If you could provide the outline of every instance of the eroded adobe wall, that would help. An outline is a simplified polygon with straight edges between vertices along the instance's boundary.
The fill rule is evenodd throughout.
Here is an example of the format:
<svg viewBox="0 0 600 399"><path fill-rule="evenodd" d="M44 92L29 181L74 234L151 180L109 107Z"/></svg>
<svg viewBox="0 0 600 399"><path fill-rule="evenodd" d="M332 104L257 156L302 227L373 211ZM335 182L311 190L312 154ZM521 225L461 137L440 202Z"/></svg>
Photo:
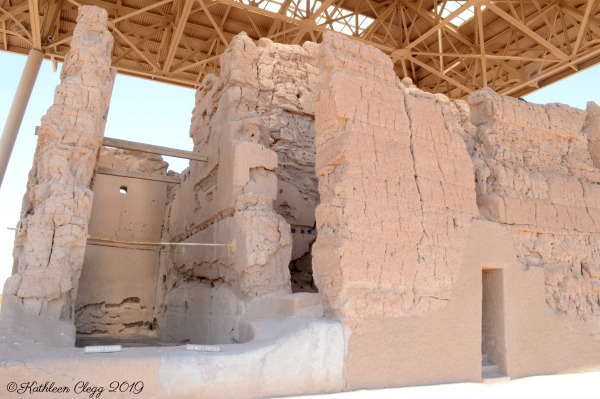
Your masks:
<svg viewBox="0 0 600 399"><path fill-rule="evenodd" d="M60 319L73 319L75 302L87 238L87 232L93 197L91 189L95 166L104 131L115 73L111 68L111 58L113 39L107 28L107 12L97 7L81 6L69 51L66 56L61 73L61 84L56 88L54 103L42 119L33 167L30 173L22 209L21 219L16 237L14 255L17 266L17 273L10 277L5 284L4 294L17 296L28 312Z"/></svg>
<svg viewBox="0 0 600 399"><path fill-rule="evenodd" d="M469 104L418 91L409 81L398 81L388 58L375 49L327 32L319 49L320 81L316 104L316 165L321 201L316 214L319 235L313 249L315 278L329 314L344 322L346 338L346 389L481 380L482 334L489 336L489 327L496 327L494 348L483 347L507 375L514 377L599 367L597 300L596 191L599 176L591 155L597 146L598 112L593 105L585 112L562 106L534 106L484 90L470 97ZM481 285L483 268L494 269L501 282L491 290ZM486 299L503 302L491 317L482 318L483 289ZM564 313L576 323L565 320Z"/></svg>
<svg viewBox="0 0 600 399"><path fill-rule="evenodd" d="M313 248L315 279L323 294L330 311L342 319L355 320L367 318L381 319L409 315L422 315L443 308L451 297L453 285L461 269L462 251L465 246L471 220L477 213L471 162L461 137L453 131L461 128L459 113L447 99L405 87L395 76L390 59L377 50L340 36L327 34L319 49L321 78L316 106L316 126L317 170L321 203L317 209L317 226L319 235Z"/></svg>
<svg viewBox="0 0 600 399"><path fill-rule="evenodd" d="M317 292L312 277L312 264L311 247L316 237L315 224L315 209L319 199L315 169L314 91L316 84L318 71L314 65L314 53L317 47L315 43L307 43L303 48L296 46L287 46L264 40L259 42L258 71L259 94L257 111L260 115L261 134L265 137L269 146L278 156L278 165L276 172L278 179L278 191L274 207L277 213L283 216L291 226L293 244L290 271L293 291Z"/></svg>
<svg viewBox="0 0 600 399"><path fill-rule="evenodd" d="M468 97L472 112L472 122L475 126L471 153L476 170L477 184L477 199L481 212L489 219L508 226L514 231L514 240L518 258L524 268L543 268L545 275L545 298L548 306L558 314L585 321L600 316L600 179L600 170L593 158L597 155L595 138L599 134L597 105L590 103L587 112L558 104L534 105L496 94L489 90L482 90Z"/></svg>
<svg viewBox="0 0 600 399"><path fill-rule="evenodd" d="M481 377L481 308L477 296L480 292L481 270L464 267L465 249L468 243L472 220L477 214L472 164L461 135L466 135L462 127L463 112L445 97L420 92L408 81L400 82L394 72L390 59L378 50L340 35L325 33L319 52L320 81L316 104L316 165L321 201L316 213L318 236L313 248L313 264L315 280L330 315L344 322L346 338L346 389L355 389L457 381L478 381Z"/></svg>
<svg viewBox="0 0 600 399"><path fill-rule="evenodd" d="M86 248L75 309L75 324L79 335L109 336L133 334L154 335L153 323L159 258L158 247L125 244L129 242L160 242L169 182L165 182L97 174L94 185L94 198L88 232L90 237ZM143 173L149 175L166 175L168 165L159 155L116 149L103 148L97 167L110 168L125 172ZM173 250L166 246L163 250Z"/></svg>
<svg viewBox="0 0 600 399"><path fill-rule="evenodd" d="M159 288L162 302L156 315L163 337L217 343L232 342L238 339L236 327L248 301L265 295L291 292L289 267L292 251L291 223L312 228L314 221L314 206L317 200L312 143L314 132L311 86L316 72L311 63L310 47L282 46L263 39L256 44L244 34L239 34L221 58L221 77L208 76L197 94L190 132L194 142L194 151L209 156L208 163L192 163L183 176L182 184L172 192L172 200L167 206L163 240L227 244L235 241L235 252L230 248L186 247L172 254L162 255ZM305 253L310 248L305 242Z"/></svg>
<svg viewBox="0 0 600 399"><path fill-rule="evenodd" d="M600 171L594 161L594 150L597 125L597 107L591 103L585 111L558 104L536 105L499 95L485 88L467 98L471 109L470 135L466 137L476 176L477 202L482 215L507 232L503 251L515 259L507 262L489 259L483 265L504 268L504 340L500 341L483 336L483 344L492 356L504 352L506 373L512 377L596 369L600 366L600 324L598 279L599 274L598 207ZM487 253L497 250L488 248Z"/></svg>

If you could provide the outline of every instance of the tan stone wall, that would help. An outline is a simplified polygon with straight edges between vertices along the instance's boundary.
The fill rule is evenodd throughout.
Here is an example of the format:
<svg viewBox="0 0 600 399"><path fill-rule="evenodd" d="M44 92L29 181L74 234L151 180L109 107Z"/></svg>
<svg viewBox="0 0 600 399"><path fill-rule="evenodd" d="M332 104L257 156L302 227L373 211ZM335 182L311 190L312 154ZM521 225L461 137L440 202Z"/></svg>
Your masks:
<svg viewBox="0 0 600 399"><path fill-rule="evenodd" d="M466 243L471 219L477 212L471 163L461 137L454 131L461 128L459 113L447 99L406 88L396 77L389 58L377 50L339 35L326 33L319 49L320 81L316 107L316 126L317 170L321 203L317 209L317 227L319 235L313 248L315 279L330 311L340 318L349 320L382 319L414 314L424 314L444 308L451 296L453 285L461 269L462 251Z"/></svg>
<svg viewBox="0 0 600 399"><path fill-rule="evenodd" d="M316 216L319 234L313 248L315 280L331 315L343 321L346 335L346 389L368 388L459 381L479 381L481 376L481 269L465 268L465 253L471 229L471 220L478 215L471 161L462 138L464 113L445 97L423 93L412 86L411 81L400 82L395 75L389 58L374 48L357 43L343 36L326 33L319 49L320 82L316 105L316 164L321 200Z"/></svg>
<svg viewBox="0 0 600 399"><path fill-rule="evenodd" d="M278 179L278 191L274 207L277 213L283 216L291 226L293 244L290 267L292 291L316 292L312 277L311 246L316 237L315 222L315 209L319 199L315 169L314 91L318 72L314 64L314 56L317 46L309 42L303 48L278 44L265 40L259 43L258 72L259 95L257 111L260 115L261 132L266 133L269 147L278 154L278 165L276 172Z"/></svg>
<svg viewBox="0 0 600 399"><path fill-rule="evenodd" d="M598 324L577 318L571 319L558 314L548 306L545 296L545 272L543 268L531 267L526 271L519 259L519 250L515 246L515 236L513 227L494 222L480 220L472 222L474 225L465 258L465 270L467 274L477 273L477 280L470 284L466 293L470 306L476 305L481 316L482 307L481 268L490 268L502 273L503 282L502 293L494 292L493 288L483 295L503 300L502 308L503 312L476 318L466 316L461 312L455 312L456 323L469 324L471 329L476 328L479 323L486 323L482 331L481 324L477 333L484 334L491 332L487 327L498 330L504 328L503 334L495 334L494 348L484 348L496 352L488 354L495 356L497 364L501 365L501 370L512 379L528 376L595 370L600 369L600 339ZM457 345L453 338L455 332L453 322L439 324L432 328L440 330L449 328L447 343L453 346L455 354L462 354L465 348L461 345Z"/></svg>
<svg viewBox="0 0 600 399"><path fill-rule="evenodd" d="M232 244L236 247L182 247L160 252L155 316L161 338L207 344L229 344L256 340L215 358L209 374L238 367L230 356L237 351L245 352L239 361L251 371L236 381L172 380L185 358L157 362L168 371L158 377L170 388L195 394L211 383L217 393L233 392L262 383L253 373L290 379L291 372L280 366L288 363L305 374L285 387L301 393L316 374L327 391L482 380L482 349L510 378L600 368L599 262L597 238L600 128L598 107L591 103L586 112L558 105L534 106L484 90L471 96L468 103L418 91L409 80L398 81L389 58L375 49L340 35L326 32L322 45L282 46L263 40L256 44L244 35L237 36L223 56L221 77L208 76L198 92L190 131L196 152L208 156L208 163L192 162L178 186L151 190L167 198L160 241ZM149 325L152 271L141 285L112 285L107 294L94 290L99 274L82 275L78 317L80 332L121 333ZM291 294L289 264L295 253L303 258L313 237L296 238L290 229L313 227L311 209L319 201L315 222L319 233L313 252L318 294ZM148 173L163 173L163 164L121 152L107 160L111 167L141 169ZM154 240L161 221L153 212L151 229L124 226L117 238ZM277 354L274 375L257 348L269 341L267 352ZM321 294L329 317L342 321L320 320L321 331L303 317L322 317ZM90 228L105 234L112 225L109 219L93 219ZM26 319L11 308L0 319L2 325ZM116 186L115 180L96 178L98 193ZM32 336L42 337L47 327L65 322L43 320ZM57 316L55 302L49 301L37 313ZM300 326L321 337L316 340L286 328ZM88 254L104 262L121 253L94 254L92 249ZM18 289L25 267L6 286ZM37 249L23 234L27 258ZM335 379L328 380L329 368L322 366L333 359ZM28 199L45 192L33 184ZM313 161L316 165L319 193L314 188ZM198 371L197 359L192 361L185 370ZM48 289L38 276L36 290ZM24 301L33 310L38 297ZM63 179L64 175L51 170L52 178ZM335 340L326 339L330 327ZM314 134L316 153L310 151Z"/></svg>
<svg viewBox="0 0 600 399"><path fill-rule="evenodd" d="M484 90L469 97L470 111L464 101L450 102L445 97L422 93L406 81L398 82L389 59L375 49L327 32L319 49L320 82L316 105L316 164L321 200L316 216L319 235L313 249L315 278L329 313L344 323L346 344L345 389L354 389L464 381L482 381L482 351L510 377L600 368L599 324L597 291L596 190L598 175L593 159L598 133L598 109L591 104L586 112L559 105L534 106ZM482 269L493 269L495 282L489 285L491 277Z"/></svg>
<svg viewBox="0 0 600 399"><path fill-rule="evenodd" d="M103 175L97 175L94 186L94 198L88 232L91 237L86 249L75 309L75 323L78 334L108 335L112 336L131 334L154 335L153 316L156 299L156 286L159 258L158 248L123 244L123 242L160 242L161 236L168 183L123 177ZM168 165L160 156L124 150L104 148L97 166L152 175L166 175ZM121 242L108 242L99 240L112 240ZM164 247L168 252L174 248Z"/></svg>
<svg viewBox="0 0 600 399"><path fill-rule="evenodd" d="M16 237L14 256L17 263L17 273L7 280L4 290L5 295L15 295L20 299L28 312L60 319L73 319L74 307L84 254L93 195L91 188L98 153L102 140L115 74L111 67L111 58L113 39L107 28L107 14L105 10L95 7L81 6L79 10L77 26L62 68L60 85L56 89L54 103L42 119L33 167L30 173L18 232Z"/></svg>
<svg viewBox="0 0 600 399"><path fill-rule="evenodd" d="M489 90L483 90L470 96L469 101L472 112L472 122L475 126L472 154L477 176L477 199L481 212L489 219L513 228L518 258L525 269L533 267L542 268L545 273L545 295L547 304L557 313L584 320L600 317L600 189L600 171L594 163L592 155L598 128L595 104L590 104L587 112L559 104L535 105L498 95Z"/></svg>
<svg viewBox="0 0 600 399"><path fill-rule="evenodd" d="M231 342L237 339L237 322L243 313L247 301L264 295L290 292L289 265L294 241L304 245L304 251L295 249L298 259L310 248L306 240L292 238L290 223L313 229L315 204L317 200L313 143L314 129L311 87L317 72L311 64L311 47L283 46L262 39L257 45L243 33L235 38L221 60L222 72L220 77L208 76L197 94L190 132L194 142L194 150L209 157L207 164L194 163L184 172L182 185L174 190L172 200L168 205L163 240L228 244L235 240L235 253L228 248L186 248L174 254L162 254L159 287L162 300L157 316L162 335L179 339L192 336L198 341Z"/></svg>

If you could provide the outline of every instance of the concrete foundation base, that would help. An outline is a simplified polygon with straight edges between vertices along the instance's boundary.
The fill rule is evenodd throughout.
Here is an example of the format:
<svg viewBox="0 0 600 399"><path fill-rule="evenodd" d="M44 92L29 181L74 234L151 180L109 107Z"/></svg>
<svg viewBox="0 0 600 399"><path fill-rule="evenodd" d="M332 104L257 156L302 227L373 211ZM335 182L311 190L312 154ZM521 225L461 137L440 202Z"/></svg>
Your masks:
<svg viewBox="0 0 600 399"><path fill-rule="evenodd" d="M342 328L339 323L325 319L294 318L285 320L263 320L254 322L254 340L243 344L221 345L221 352L205 352L187 351L185 346L141 348L123 348L122 352L85 354L82 348L63 348L46 346L31 336L26 338L18 333L4 329L0 341L2 380L10 385L2 386L2 397L10 398L40 392L52 392L50 386L65 393L85 394L90 397L125 398L137 392L141 397L164 398L222 398L229 397L242 398L280 396L309 393L340 392L343 386L344 344Z"/></svg>

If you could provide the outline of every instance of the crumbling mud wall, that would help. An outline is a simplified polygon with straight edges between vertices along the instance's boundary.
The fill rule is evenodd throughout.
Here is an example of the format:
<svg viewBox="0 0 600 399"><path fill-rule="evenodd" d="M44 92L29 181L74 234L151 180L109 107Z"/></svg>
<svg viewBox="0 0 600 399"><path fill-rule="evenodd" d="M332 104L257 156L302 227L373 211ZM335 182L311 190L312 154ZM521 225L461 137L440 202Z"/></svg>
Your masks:
<svg viewBox="0 0 600 399"><path fill-rule="evenodd" d="M88 232L90 236L85 254L75 310L75 324L79 335L109 336L124 335L155 335L153 323L159 258L159 249L169 251L173 248L126 244L130 242L160 242L169 182L97 174L94 186L94 198ZM132 151L103 148L97 167L109 168L125 172L143 173L150 176L166 175L168 165L160 156Z"/></svg>
<svg viewBox="0 0 600 399"><path fill-rule="evenodd" d="M587 112L559 104L535 105L499 95L489 90L482 90L470 96L468 100L471 108L472 122L474 126L471 149L477 180L477 201L481 211L488 219L510 227L514 232L514 241L518 258L524 269L541 268L545 271L545 296L548 306L559 314L580 320L591 320L600 316L600 171L597 159L597 138L600 133L598 121L598 106L590 102Z"/></svg>
<svg viewBox="0 0 600 399"><path fill-rule="evenodd" d="M461 129L460 113L447 98L425 93L402 84L395 75L389 58L374 48L360 44L342 36L326 33L319 49L320 82L316 105L317 147L316 165L321 203L317 209L317 227L319 234L313 249L315 279L330 313L351 324L363 319L382 319L413 315L422 315L444 308L451 297L454 283L461 270L462 257L472 218L477 215L472 166L462 138L455 131Z"/></svg>
<svg viewBox="0 0 600 399"><path fill-rule="evenodd" d="M317 73L311 63L310 47L282 46L263 39L256 44L244 34L239 34L221 58L221 77L207 76L197 94L190 133L194 142L194 151L209 156L206 163L192 163L183 175L182 184L172 191L172 200L167 206L163 241L229 244L236 244L222 247L185 247L172 254L161 255L161 270L159 278L160 303L157 318L162 337L173 339L188 339L198 342L229 343L239 339L236 327L248 301L270 294L287 293L291 291L289 266L292 252L292 236L290 224L304 226L314 234L314 207L317 201L316 184L314 176L314 150L312 146L314 130L311 86ZM294 236L294 247L298 241L304 250L294 250L299 259L309 248L309 243Z"/></svg>
<svg viewBox="0 0 600 399"><path fill-rule="evenodd" d="M317 292L312 276L312 264L311 247L316 237L315 224L315 209L319 199L315 167L314 90L316 86L318 72L314 63L314 57L317 45L309 42L304 47L280 45L263 39L258 46L258 77L259 93L257 112L260 116L260 129L269 146L278 156L278 165L276 172L278 179L278 190L274 208L291 226L293 246L290 267L292 287L293 292Z"/></svg>
<svg viewBox="0 0 600 399"><path fill-rule="evenodd" d="M317 58L320 74L316 104L316 162L320 199L316 214L318 236L313 248L313 265L315 280L323 297L327 314L343 322L346 344L345 371L345 390L459 381L481 381L481 269L465 262L474 219L478 217L472 164L463 139L465 110L443 96L425 93L415 88L409 80L399 81L388 58L378 50L333 33L325 33Z"/></svg>
<svg viewBox="0 0 600 399"><path fill-rule="evenodd" d="M160 389L184 395L263 392L265 396L482 380L482 348L510 378L600 368L600 318L598 314L597 196L600 131L599 109L592 103L585 112L561 106L533 106L483 90L469 98L470 106L417 90L409 80L398 81L388 56L344 36L325 32L323 45L281 46L264 39L255 44L244 34L237 36L223 56L221 77L208 76L197 94L190 131L196 152L208 156L207 163L192 162L178 185L136 186L133 180L96 176L95 195L108 198L93 206L89 233L122 241L159 241L199 245L160 247L158 272L155 267L157 255L128 244L101 250L93 243L87 249L74 316L81 334L151 334L155 326L162 340L212 344L243 343L229 347L224 356L182 355L180 350L160 354L144 349L155 360L148 363ZM12 339L25 331L37 341L49 331L61 331L68 323L15 312L12 305L0 318L0 324L26 326L11 330L0 342L11 353L20 354ZM314 246L314 275L320 294L292 293L288 264L297 255L296 266L304 263L316 229L319 233ZM163 175L165 165L158 159L114 151L100 159L101 166ZM123 186L128 195L141 192L158 204L123 203L117 212L108 209ZM21 268L8 284L14 294L6 299L13 304L27 269ZM64 312L49 301L37 313L59 316ZM28 195L28 204L46 191L34 185ZM316 162L319 194L315 191L311 162ZM60 345L72 345L58 333L51 338ZM57 206L50 217L63 218L64 209ZM211 376L217 378L189 379L189 372ZM47 159L42 157L32 175L33 180ZM232 380L226 370L245 370ZM30 310L38 298L23 297ZM51 290L40 278L35 289ZM31 253L36 247L20 232ZM319 67L319 81L314 87L315 65ZM120 219L116 223L105 216L112 212ZM297 232L307 235L298 247ZM318 201L315 223L310 212ZM140 218L131 218L130 212L143 212ZM494 270L482 280L482 269ZM489 335L498 343L485 345ZM316 159L311 149L314 134ZM81 189L90 202L91 192Z"/></svg>
<svg viewBox="0 0 600 399"><path fill-rule="evenodd" d="M343 322L346 344L345 389L356 389L462 381L482 381L482 349L510 378L596 368L600 365L598 301L597 188L598 107L591 104L585 112L562 106L534 106L484 90L472 95L467 103L417 91L408 80L397 80L390 60L377 50L340 35L326 32L317 57L320 75L316 104L316 166L321 200L316 212L318 236L313 248L314 275L328 314ZM483 269L494 269L495 287L483 283ZM492 311L483 307L490 299L499 305Z"/></svg>
<svg viewBox="0 0 600 399"><path fill-rule="evenodd" d="M65 58L61 74L61 82L55 93L54 103L42 119L33 167L30 173L22 209L21 219L16 237L14 255L17 272L6 281L4 295L15 295L29 313L60 319L73 319L75 302L87 238L87 232L93 196L91 189L95 166L104 131L115 74L111 67L111 58L113 39L107 28L107 11L96 7L81 6L69 51Z"/></svg>

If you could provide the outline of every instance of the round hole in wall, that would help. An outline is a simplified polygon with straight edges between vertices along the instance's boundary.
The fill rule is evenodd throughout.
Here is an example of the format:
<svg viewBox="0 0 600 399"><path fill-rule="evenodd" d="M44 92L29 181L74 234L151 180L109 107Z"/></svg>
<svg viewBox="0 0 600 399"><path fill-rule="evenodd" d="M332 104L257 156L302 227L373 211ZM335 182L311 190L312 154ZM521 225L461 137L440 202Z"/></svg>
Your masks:
<svg viewBox="0 0 600 399"><path fill-rule="evenodd" d="M120 194L125 195L127 194L128 190L127 186L120 186L119 191Z"/></svg>

